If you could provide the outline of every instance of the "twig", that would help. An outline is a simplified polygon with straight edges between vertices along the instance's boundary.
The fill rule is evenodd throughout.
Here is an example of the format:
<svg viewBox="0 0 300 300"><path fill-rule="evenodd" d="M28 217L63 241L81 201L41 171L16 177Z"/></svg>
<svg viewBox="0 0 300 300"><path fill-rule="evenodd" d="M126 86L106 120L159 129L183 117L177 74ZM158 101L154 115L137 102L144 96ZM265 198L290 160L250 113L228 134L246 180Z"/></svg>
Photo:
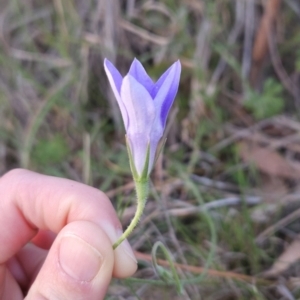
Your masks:
<svg viewBox="0 0 300 300"><path fill-rule="evenodd" d="M265 285L269 285L274 283L274 281L264 279L255 277L256 276L250 276L233 272L226 271L222 271L211 269L207 269L203 267L199 267L195 266L181 264L174 262L174 266L178 269L185 271L191 272L197 274L201 274L204 272L210 276L213 277L217 277L230 279L234 279L239 281L243 281ZM152 262L152 258L151 255L150 255L136 251L135 250L135 255L138 260ZM169 262L161 259L157 259L157 261L160 265L164 266L169 267Z"/></svg>
<svg viewBox="0 0 300 300"><path fill-rule="evenodd" d="M230 136L222 140L218 143L209 149L208 152L214 152L218 151L231 144L237 140L246 136L253 133L253 131L259 130L261 128L275 121L276 120L276 116L272 118L263 120L255 124L249 128L238 130L236 132Z"/></svg>
<svg viewBox="0 0 300 300"><path fill-rule="evenodd" d="M9 54L13 57L20 60L30 61L37 62L42 62L53 66L61 68L68 67L72 65L72 63L69 59L65 59L48 55L37 53L29 52L17 49L11 48L9 50Z"/></svg>
<svg viewBox="0 0 300 300"><path fill-rule="evenodd" d="M269 236L280 229L281 228L289 224L294 221L298 218L300 217L300 208L285 217L276 223L269 227L256 237L255 242L259 244L261 243Z"/></svg>
<svg viewBox="0 0 300 300"><path fill-rule="evenodd" d="M246 10L245 17L245 34L243 54L242 63L242 74L243 78L247 78L249 74L251 66L252 56L251 58L252 52L253 37L255 29L254 27L255 21L255 4L254 0L248 0L247 2L246 0L245 12Z"/></svg>
<svg viewBox="0 0 300 300"><path fill-rule="evenodd" d="M134 182L132 181L124 185L114 189L110 190L106 192L105 192L107 196L111 198L112 197L113 197L118 194L122 192L122 193L134 190Z"/></svg>
<svg viewBox="0 0 300 300"><path fill-rule="evenodd" d="M235 13L235 23L230 33L227 41L228 45L232 45L234 44L241 33L244 25L244 17L245 11L244 7L245 5L245 1L236 0ZM225 70L227 64L225 60L221 57L215 70L207 87L207 90L209 94L213 92L215 89L216 84Z"/></svg>
<svg viewBox="0 0 300 300"><path fill-rule="evenodd" d="M167 45L170 43L170 39L165 37L159 36L155 34L153 34L144 29L133 24L123 19L121 19L120 21L119 19L119 24L121 27L127 31L132 33L148 41L158 45L163 46Z"/></svg>
<svg viewBox="0 0 300 300"><path fill-rule="evenodd" d="M207 187L215 188L216 189L229 191L233 192L237 192L239 191L238 187L232 184L220 181L213 180L207 177L199 176L198 176L194 174L190 175L191 179L198 183L199 183Z"/></svg>
<svg viewBox="0 0 300 300"><path fill-rule="evenodd" d="M282 116L277 116L275 120L278 125L285 126L297 131L300 131L300 123L298 121L294 120L290 117Z"/></svg>
<svg viewBox="0 0 300 300"><path fill-rule="evenodd" d="M293 295L288 289L285 285L281 284L279 284L278 286L277 284L277 289L280 294L285 298L283 299L290 300L296 300Z"/></svg>
<svg viewBox="0 0 300 300"><path fill-rule="evenodd" d="M300 19L300 4L298 0L285 0L285 1L290 7L298 16Z"/></svg>
<svg viewBox="0 0 300 300"><path fill-rule="evenodd" d="M196 72L200 70L204 75L207 71L208 63L210 59L211 55L211 50L209 46L210 42L212 27L211 22L206 18L204 18L201 23L199 31L197 35L196 43L196 47L193 60L194 62ZM191 82L191 90L190 111L188 118L190 120L194 123L197 124L200 117L205 114L205 106L203 98L201 95L201 91L203 88L203 83L200 81L198 76L193 76Z"/></svg>
<svg viewBox="0 0 300 300"><path fill-rule="evenodd" d="M263 64L265 58L268 53L268 36L270 35L271 29L275 21L277 15L279 11L280 3L281 5L281 0L268 0L259 26L257 30L257 35L254 44L252 59L253 62L250 77L251 85L255 87L257 83L258 83L260 79L260 75Z"/></svg>
<svg viewBox="0 0 300 300"><path fill-rule="evenodd" d="M300 97L297 94L297 88L293 81L290 78L288 74L284 68L279 54L276 46L275 39L270 33L268 36L268 45L269 47L271 60L275 71L280 79L283 85L295 99L297 104L299 105L299 99L296 98Z"/></svg>
<svg viewBox="0 0 300 300"><path fill-rule="evenodd" d="M177 208L168 210L168 214L174 216L181 216L179 217L189 216L194 214L198 214L200 212L211 209L237 205L243 203L243 202L249 205L255 205L261 203L262 199L261 197L251 196L245 196L244 198L242 197L231 197L223 199L220 199L206 203L203 205L193 207L181 208Z"/></svg>

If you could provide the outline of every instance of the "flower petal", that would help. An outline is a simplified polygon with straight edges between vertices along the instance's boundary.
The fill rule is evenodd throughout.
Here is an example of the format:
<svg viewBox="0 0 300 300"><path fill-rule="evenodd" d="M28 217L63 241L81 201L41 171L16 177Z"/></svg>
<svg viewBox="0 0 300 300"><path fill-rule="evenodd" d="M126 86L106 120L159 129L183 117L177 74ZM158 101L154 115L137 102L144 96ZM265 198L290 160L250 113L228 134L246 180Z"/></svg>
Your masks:
<svg viewBox="0 0 300 300"><path fill-rule="evenodd" d="M127 137L129 142L132 155L135 167L136 170L139 176L141 176L143 172L145 165L147 153L147 149L149 144L149 137L142 133L136 133L132 134L127 134ZM148 170L151 169L150 163L149 166ZM150 156L151 154L151 148L150 150Z"/></svg>
<svg viewBox="0 0 300 300"><path fill-rule="evenodd" d="M152 91L154 87L154 84L151 78L149 77L141 63L135 58L132 63L129 71L128 74L135 78L140 84L144 86L149 93L151 95L152 95Z"/></svg>
<svg viewBox="0 0 300 300"><path fill-rule="evenodd" d="M123 120L126 130L127 130L129 122L127 112L124 104L120 95L121 89L121 87L123 79L120 73L108 59L104 59L104 68L111 86L114 94L117 100L118 104L119 105Z"/></svg>
<svg viewBox="0 0 300 300"><path fill-rule="evenodd" d="M159 79L155 85L154 89L156 96L155 94L154 102L156 110L157 118L159 114L162 128L165 128L166 119L168 115L171 105L172 105L178 90L179 83L181 70L181 65L179 60L173 64ZM156 120L154 124L159 124Z"/></svg>
<svg viewBox="0 0 300 300"><path fill-rule="evenodd" d="M130 74L124 77L121 88L121 97L125 104L129 119L129 123L127 131L127 135L130 142L132 154L137 172L141 175L144 168L148 144L150 143L150 135L155 117L155 109L153 99L145 88L134 78ZM156 148L149 151L151 156L151 151L155 152Z"/></svg>
<svg viewBox="0 0 300 300"><path fill-rule="evenodd" d="M154 103L152 98L146 89L136 79L129 75L126 75L123 80L121 88L121 97L126 108L127 114L128 114L129 122L127 133L143 133L149 136L155 116L155 110Z"/></svg>
<svg viewBox="0 0 300 300"><path fill-rule="evenodd" d="M149 164L148 170L148 174L150 174L151 173L155 158L156 154L157 147L162 135L158 137L156 134L156 136L152 134L151 133L150 146Z"/></svg>
<svg viewBox="0 0 300 300"><path fill-rule="evenodd" d="M153 165L158 144L163 134L167 116L178 90L181 66L179 61L175 62L159 79L155 85L139 61L136 58L132 63L129 72L123 79L117 69L106 59L104 63L105 70L121 110L127 134L128 147L130 148L129 152L132 157L131 162L135 165L132 168L136 173L135 177L148 176L142 173L150 173ZM144 166L148 163L148 169Z"/></svg>
<svg viewBox="0 0 300 300"><path fill-rule="evenodd" d="M161 138L162 138L167 116L176 95L178 88L180 76L181 66L179 61L177 61L162 75L156 84L155 87L157 90L156 96L154 100L154 103L156 111L156 115L153 127L151 133L151 149L156 149ZM153 165L155 157L155 153L150 152L149 165Z"/></svg>

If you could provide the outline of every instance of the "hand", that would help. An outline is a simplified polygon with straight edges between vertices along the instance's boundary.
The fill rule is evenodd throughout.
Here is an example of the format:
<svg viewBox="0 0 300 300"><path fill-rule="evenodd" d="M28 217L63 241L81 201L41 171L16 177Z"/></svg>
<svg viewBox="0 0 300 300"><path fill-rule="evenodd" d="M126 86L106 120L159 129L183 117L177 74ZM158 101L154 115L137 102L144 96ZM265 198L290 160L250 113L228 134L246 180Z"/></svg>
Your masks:
<svg viewBox="0 0 300 300"><path fill-rule="evenodd" d="M0 300L21 300L26 294L26 300L36 299L73 299L103 299L112 276L123 278L131 275L136 271L137 263L129 243L125 241L113 252L112 245L122 233L121 225L109 200L102 192L94 188L70 180L42 175L24 170L18 169L9 172L0 179Z"/></svg>

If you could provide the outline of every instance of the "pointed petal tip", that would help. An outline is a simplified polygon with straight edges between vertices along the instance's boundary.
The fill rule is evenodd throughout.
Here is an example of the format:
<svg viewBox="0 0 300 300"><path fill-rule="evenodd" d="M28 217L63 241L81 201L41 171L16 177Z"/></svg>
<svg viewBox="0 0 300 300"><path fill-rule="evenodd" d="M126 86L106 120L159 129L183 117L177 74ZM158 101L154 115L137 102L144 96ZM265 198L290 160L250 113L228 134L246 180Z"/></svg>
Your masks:
<svg viewBox="0 0 300 300"><path fill-rule="evenodd" d="M137 63L141 65L142 65L141 61L137 58L135 56L132 62L133 63Z"/></svg>
<svg viewBox="0 0 300 300"><path fill-rule="evenodd" d="M174 81L176 77L179 82L181 71L181 64L179 59L173 63L169 68L167 71L168 72L168 76L171 76Z"/></svg>
<svg viewBox="0 0 300 300"><path fill-rule="evenodd" d="M170 74L172 74L171 76L180 76L181 70L181 64L179 59L173 63L168 69L165 73L169 75L166 76L170 76ZM163 77L164 73L162 76Z"/></svg>
<svg viewBox="0 0 300 300"><path fill-rule="evenodd" d="M113 63L109 60L106 58L104 60L104 64L103 62L104 66L105 67L109 68L109 66L113 66L114 67Z"/></svg>
<svg viewBox="0 0 300 300"><path fill-rule="evenodd" d="M180 73L181 69L181 63L179 59L178 60L174 62L173 66L175 66L178 70Z"/></svg>
<svg viewBox="0 0 300 300"><path fill-rule="evenodd" d="M113 64L109 60L105 58L104 61L104 69L107 76L110 84L115 95L119 103L121 84L122 86L122 81L123 79L121 74L120 73Z"/></svg>
<svg viewBox="0 0 300 300"><path fill-rule="evenodd" d="M139 68L143 66L142 65L140 61L135 57L134 58L131 64L131 67L135 66Z"/></svg>
<svg viewBox="0 0 300 300"><path fill-rule="evenodd" d="M104 60L104 68L107 74L110 73L114 80L118 79L118 81L120 76L122 78L121 74L119 72L111 61L106 58Z"/></svg>

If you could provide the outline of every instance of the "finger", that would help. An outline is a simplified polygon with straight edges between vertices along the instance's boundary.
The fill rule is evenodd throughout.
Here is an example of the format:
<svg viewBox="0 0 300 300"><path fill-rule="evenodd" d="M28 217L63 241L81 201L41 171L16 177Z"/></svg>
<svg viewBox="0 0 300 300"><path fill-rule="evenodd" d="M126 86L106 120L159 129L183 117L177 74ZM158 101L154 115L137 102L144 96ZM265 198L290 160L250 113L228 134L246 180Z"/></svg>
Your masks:
<svg viewBox="0 0 300 300"><path fill-rule="evenodd" d="M92 222L100 226L110 239L111 244L116 241L122 232L121 225L109 200L104 193L96 189L77 182L65 179L42 175L24 170L18 169L9 172L0 179L0 188L2 200L0 202L0 225L2 229L0 232L0 264L5 262L34 237L38 229L49 230L57 234L66 224L77 221L84 220ZM131 248L126 240L114 251L115 259L113 275L117 277L126 277L132 275L136 270L137 266L135 258Z"/></svg>
<svg viewBox="0 0 300 300"><path fill-rule="evenodd" d="M12 300L10 299L17 300L22 300L23 298L22 292L11 274L5 265L1 265L0 268L0 299L3 300Z"/></svg>
<svg viewBox="0 0 300 300"><path fill-rule="evenodd" d="M19 251L17 255L11 258L6 264L7 267L21 288L24 293L27 293L29 287L34 280L40 269L48 253L48 251L40 248L30 242Z"/></svg>
<svg viewBox="0 0 300 300"><path fill-rule="evenodd" d="M49 230L39 230L38 232L31 241L31 243L43 249L44 249L48 250L51 246L57 235Z"/></svg>
<svg viewBox="0 0 300 300"><path fill-rule="evenodd" d="M43 265L37 277L27 295L26 300L39 299L88 299L95 300L103 299L112 276L114 260L114 254L109 240L107 236L100 226L90 222L84 221L75 221L64 227L55 240Z"/></svg>

